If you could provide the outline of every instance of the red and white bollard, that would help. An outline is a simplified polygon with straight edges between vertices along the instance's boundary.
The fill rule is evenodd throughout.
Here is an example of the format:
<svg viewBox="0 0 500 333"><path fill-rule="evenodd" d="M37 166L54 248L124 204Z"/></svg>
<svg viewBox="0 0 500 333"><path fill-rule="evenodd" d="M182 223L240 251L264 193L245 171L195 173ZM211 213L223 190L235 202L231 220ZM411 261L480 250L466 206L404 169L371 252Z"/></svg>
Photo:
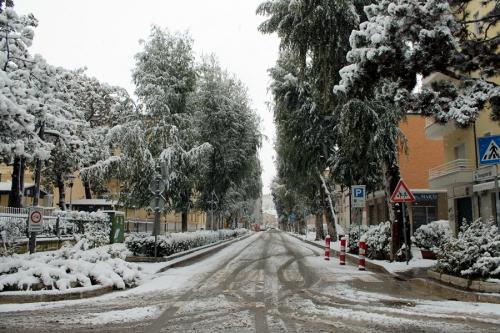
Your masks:
<svg viewBox="0 0 500 333"><path fill-rule="evenodd" d="M331 239L330 235L327 235L325 238L325 260L330 260L330 243Z"/></svg>
<svg viewBox="0 0 500 333"><path fill-rule="evenodd" d="M361 270L365 270L365 264L366 246L366 242L364 238L361 238L360 242L359 243L359 254L358 269Z"/></svg>
<svg viewBox="0 0 500 333"><path fill-rule="evenodd" d="M346 249L346 241L345 237L342 237L340 243L340 257L339 255L340 261L340 265L345 265Z"/></svg>

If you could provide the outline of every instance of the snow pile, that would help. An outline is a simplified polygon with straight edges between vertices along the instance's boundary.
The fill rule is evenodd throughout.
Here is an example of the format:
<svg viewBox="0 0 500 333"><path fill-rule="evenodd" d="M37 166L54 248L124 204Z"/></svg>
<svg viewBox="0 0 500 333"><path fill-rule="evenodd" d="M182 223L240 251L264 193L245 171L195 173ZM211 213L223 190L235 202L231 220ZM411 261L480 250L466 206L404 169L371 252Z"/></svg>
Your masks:
<svg viewBox="0 0 500 333"><path fill-rule="evenodd" d="M419 248L434 251L434 248L440 247L442 243L448 239L451 235L448 222L447 220L439 220L441 221L436 221L420 226L415 232L411 239L414 245Z"/></svg>
<svg viewBox="0 0 500 333"><path fill-rule="evenodd" d="M367 257L371 259L385 259L389 256L390 250L391 230L391 226L389 221L370 227L367 232L363 235L366 239L367 251Z"/></svg>
<svg viewBox="0 0 500 333"><path fill-rule="evenodd" d="M217 242L218 241L240 236L248 232L246 229L237 229L235 230L201 231L182 233L174 233L158 236L158 241L157 250L159 256L167 256L194 248ZM136 255L154 256L154 250L155 238L149 234L143 233L133 233L126 239L125 243L128 249Z"/></svg>
<svg viewBox="0 0 500 333"><path fill-rule="evenodd" d="M355 225L353 224L349 226L348 245L348 249L349 253L351 253L358 254L359 248L359 244L360 234L362 235L364 234L369 230L367 226L363 225Z"/></svg>
<svg viewBox="0 0 500 333"><path fill-rule="evenodd" d="M496 278L500 277L500 235L492 219L484 222L480 219L470 224L464 224L457 238L452 237L445 240L437 250L437 255L438 259L436 268L443 273L470 278Z"/></svg>
<svg viewBox="0 0 500 333"><path fill-rule="evenodd" d="M93 285L112 286L117 289L136 286L141 280L142 276L137 265L128 263L123 260L127 254L126 248L122 245L118 244L96 248L85 251L84 249L89 247L87 239L83 239L73 246L67 246L55 251L44 253L16 255L0 258L0 291L25 290L65 290L78 287L89 287Z"/></svg>

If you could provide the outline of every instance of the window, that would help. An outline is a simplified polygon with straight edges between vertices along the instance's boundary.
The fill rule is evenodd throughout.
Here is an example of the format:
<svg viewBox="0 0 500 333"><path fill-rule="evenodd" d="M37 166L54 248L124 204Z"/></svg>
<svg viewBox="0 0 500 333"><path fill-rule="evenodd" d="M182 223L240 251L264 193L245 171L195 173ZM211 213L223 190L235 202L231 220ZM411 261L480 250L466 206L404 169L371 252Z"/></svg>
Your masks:
<svg viewBox="0 0 500 333"><path fill-rule="evenodd" d="M465 144L463 143L454 147L455 160L456 159L465 159L466 155L465 154Z"/></svg>

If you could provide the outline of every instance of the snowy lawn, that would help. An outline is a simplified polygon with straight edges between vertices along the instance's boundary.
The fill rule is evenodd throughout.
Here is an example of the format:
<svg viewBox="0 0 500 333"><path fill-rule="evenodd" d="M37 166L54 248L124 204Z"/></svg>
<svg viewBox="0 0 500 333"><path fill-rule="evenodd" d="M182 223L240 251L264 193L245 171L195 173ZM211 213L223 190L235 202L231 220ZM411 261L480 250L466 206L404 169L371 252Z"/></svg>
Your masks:
<svg viewBox="0 0 500 333"><path fill-rule="evenodd" d="M408 271L414 268L431 268L436 264L437 260L422 259L420 249L413 247L411 249L412 253L412 257L407 266L406 262L390 262L386 260L381 260L365 259L368 261L373 263L384 267L388 272L395 273Z"/></svg>
<svg viewBox="0 0 500 333"><path fill-rule="evenodd" d="M143 277L138 265L125 262L124 258L129 253L123 244L116 244L103 246L85 251L88 240L83 239L73 246L66 246L56 251L36 253L31 255L27 254L9 256L0 258L0 291L48 291L65 291L72 288L99 286L111 286L118 290L138 285Z"/></svg>

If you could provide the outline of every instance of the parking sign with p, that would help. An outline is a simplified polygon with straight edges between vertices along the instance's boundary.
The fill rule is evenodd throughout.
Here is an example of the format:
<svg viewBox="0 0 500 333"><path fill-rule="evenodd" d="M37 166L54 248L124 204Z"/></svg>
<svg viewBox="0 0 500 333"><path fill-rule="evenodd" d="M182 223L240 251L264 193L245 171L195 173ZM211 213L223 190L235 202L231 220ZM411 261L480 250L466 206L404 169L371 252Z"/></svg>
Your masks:
<svg viewBox="0 0 500 333"><path fill-rule="evenodd" d="M360 208L364 208L365 207L366 195L366 186L364 185L355 185L351 187L352 199L352 207Z"/></svg>

